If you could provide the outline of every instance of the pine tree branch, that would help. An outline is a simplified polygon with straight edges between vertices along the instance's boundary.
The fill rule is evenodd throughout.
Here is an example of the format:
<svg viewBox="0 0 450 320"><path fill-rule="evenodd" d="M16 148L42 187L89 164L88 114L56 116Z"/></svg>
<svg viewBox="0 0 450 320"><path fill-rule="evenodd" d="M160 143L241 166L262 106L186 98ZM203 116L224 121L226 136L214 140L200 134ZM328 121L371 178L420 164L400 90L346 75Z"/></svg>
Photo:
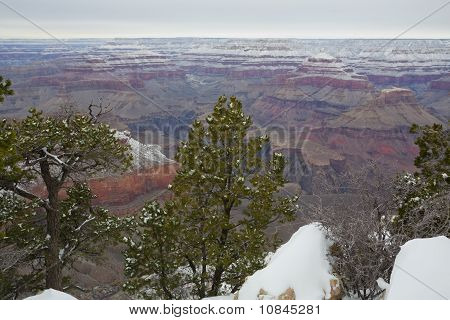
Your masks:
<svg viewBox="0 0 450 320"><path fill-rule="evenodd" d="M10 181L5 181L0 180L0 188L5 190L10 191L22 197L32 201L38 200L41 205L45 208L49 208L48 203L36 195L23 189L19 187L14 183Z"/></svg>

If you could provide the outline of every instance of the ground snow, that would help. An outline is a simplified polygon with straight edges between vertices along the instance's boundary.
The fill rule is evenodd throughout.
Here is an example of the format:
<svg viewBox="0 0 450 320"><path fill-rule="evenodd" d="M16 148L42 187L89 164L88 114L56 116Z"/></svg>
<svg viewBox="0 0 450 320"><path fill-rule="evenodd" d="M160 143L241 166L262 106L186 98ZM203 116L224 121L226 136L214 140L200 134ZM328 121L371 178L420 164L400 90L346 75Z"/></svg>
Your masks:
<svg viewBox="0 0 450 320"><path fill-rule="evenodd" d="M229 294L231 295L223 296L216 296L203 298L202 300L234 300L234 294Z"/></svg>
<svg viewBox="0 0 450 320"><path fill-rule="evenodd" d="M66 293L52 289L47 289L42 292L41 293L34 296L31 296L23 300L77 300L76 298Z"/></svg>
<svg viewBox="0 0 450 320"><path fill-rule="evenodd" d="M401 250L396 258L394 268L391 276L389 289L387 291L385 299L392 300L425 300L450 299L450 239L440 235L439 237L424 239L416 239L409 241L401 247Z"/></svg>
<svg viewBox="0 0 450 320"><path fill-rule="evenodd" d="M329 243L319 225L317 224L310 224L300 228L291 238L288 242L280 247L271 258L267 266L256 272L246 280L239 292L238 299L255 299L259 298L268 299L275 299L289 288L294 288L296 299L324 299L324 292L327 299L330 294L330 280L335 279L331 272L331 267L327 259L327 252ZM261 292L262 288L267 295L257 297Z"/></svg>

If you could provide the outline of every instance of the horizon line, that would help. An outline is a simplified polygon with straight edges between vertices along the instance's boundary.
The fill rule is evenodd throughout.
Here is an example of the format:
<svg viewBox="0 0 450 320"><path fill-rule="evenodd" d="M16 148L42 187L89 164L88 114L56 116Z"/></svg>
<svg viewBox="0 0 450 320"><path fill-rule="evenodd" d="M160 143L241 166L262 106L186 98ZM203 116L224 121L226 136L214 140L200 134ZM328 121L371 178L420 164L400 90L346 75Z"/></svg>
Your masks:
<svg viewBox="0 0 450 320"><path fill-rule="evenodd" d="M302 40L393 40L393 38L387 37L314 37L282 37L284 36L276 37L255 37L222 36L148 36L150 37L142 36L111 37L97 37L58 37L62 40L91 40L95 39L100 40L116 40L139 39L271 39ZM0 41L7 40L45 40L56 41L55 39L49 38L18 37L0 37ZM399 38L394 40L450 40L450 37L412 37L410 38Z"/></svg>

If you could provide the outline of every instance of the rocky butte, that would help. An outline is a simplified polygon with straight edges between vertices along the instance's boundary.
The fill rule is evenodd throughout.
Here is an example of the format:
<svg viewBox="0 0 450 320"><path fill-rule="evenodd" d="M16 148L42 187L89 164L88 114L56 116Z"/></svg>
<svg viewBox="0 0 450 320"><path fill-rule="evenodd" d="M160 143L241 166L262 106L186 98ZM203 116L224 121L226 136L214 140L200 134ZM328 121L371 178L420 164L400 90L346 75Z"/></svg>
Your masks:
<svg viewBox="0 0 450 320"><path fill-rule="evenodd" d="M324 171L331 175L337 174L345 168L358 166L369 160L374 160L394 171L409 170L414 170L413 159L417 153L417 149L414 143L414 136L409 133L410 126L414 123L424 125L442 122L432 115L417 103L414 93L410 89L398 88L392 88L382 90L363 105L352 108L335 118L328 121L324 126L312 128L302 147L303 158L310 164L313 176L316 171ZM300 184L307 190L311 190L311 177L305 176L300 179Z"/></svg>

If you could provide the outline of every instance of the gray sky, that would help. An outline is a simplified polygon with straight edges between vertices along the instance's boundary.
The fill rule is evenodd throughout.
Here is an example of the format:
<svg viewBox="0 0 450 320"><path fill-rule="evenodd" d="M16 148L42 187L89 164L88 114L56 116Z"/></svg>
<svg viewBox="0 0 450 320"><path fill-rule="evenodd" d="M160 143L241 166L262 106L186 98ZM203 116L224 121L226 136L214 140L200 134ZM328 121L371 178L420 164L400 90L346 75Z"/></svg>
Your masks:
<svg viewBox="0 0 450 320"><path fill-rule="evenodd" d="M207 37L283 37L306 38L392 38L404 31L448 1L448 0L204 0L18 0L0 0L0 38L48 38L48 36L2 4L6 3L57 37L66 38L89 37L163 37L184 36ZM450 4L405 34L402 38L450 38Z"/></svg>

